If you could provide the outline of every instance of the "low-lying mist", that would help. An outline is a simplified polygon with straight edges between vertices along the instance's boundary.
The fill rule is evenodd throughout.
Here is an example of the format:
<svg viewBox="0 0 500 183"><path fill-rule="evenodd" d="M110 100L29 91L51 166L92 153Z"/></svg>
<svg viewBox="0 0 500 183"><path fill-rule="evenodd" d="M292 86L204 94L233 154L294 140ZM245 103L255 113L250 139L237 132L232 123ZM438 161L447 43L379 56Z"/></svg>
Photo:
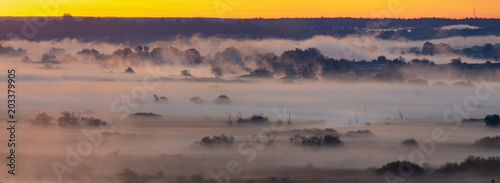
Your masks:
<svg viewBox="0 0 500 183"><path fill-rule="evenodd" d="M73 39L34 42L22 41L5 41L1 43L4 47L14 46L1 56L3 70L16 68L17 145L17 177L1 176L0 180L12 182L215 182L230 169L238 170L230 174L231 182L386 182L386 177L377 173L386 163L398 161L410 161L423 168L424 176L407 176L407 182L438 182L450 177L439 172L464 171L471 174L458 174L455 182L482 182L499 179L498 175L468 171L466 164L451 165L446 162L462 162L471 155L485 158L498 155L498 147L478 142L493 141L500 132L498 128L485 126L484 116L500 113L500 91L498 64L466 58L456 54L434 55L396 54L393 48L421 47L424 41L383 41L368 37L337 38L319 36L300 41L275 39L249 40L192 37L168 42L160 41L141 46L93 42L82 42ZM457 49L500 41L499 37L453 37L430 42L450 44ZM8 120L7 114L0 114L0 120ZM1 166L0 171L7 172L8 166ZM89 138L101 138L98 144ZM0 152L3 157L10 156L5 152ZM0 102L7 103L6 98L1 98ZM60 168L66 171L58 176ZM445 164L453 168L442 168Z"/></svg>

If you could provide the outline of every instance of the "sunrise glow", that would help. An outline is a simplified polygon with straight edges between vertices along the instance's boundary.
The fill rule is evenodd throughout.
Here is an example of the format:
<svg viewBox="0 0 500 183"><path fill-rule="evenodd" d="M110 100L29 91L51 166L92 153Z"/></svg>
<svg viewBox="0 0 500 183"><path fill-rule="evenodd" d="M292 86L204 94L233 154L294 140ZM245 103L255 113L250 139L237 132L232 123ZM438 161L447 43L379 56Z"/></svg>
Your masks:
<svg viewBox="0 0 500 183"><path fill-rule="evenodd" d="M0 16L60 16L67 12L74 16L125 17L212 17L235 18L253 18L257 17L268 18L297 17L364 17L371 18L382 17L405 18L434 17L457 18L474 17L474 7L476 11L476 17L487 18L500 18L497 8L500 4L498 0L479 0L475 1L457 0L443 0L439 1L423 0L418 1L406 0L359 0L355 1L343 0L323 0L291 1L277 0L273 1L265 0L193 0L189 1L173 0L144 0L140 1L130 0L119 1L115 0L19 0L15 1L0 1ZM395 8L399 11L390 11Z"/></svg>

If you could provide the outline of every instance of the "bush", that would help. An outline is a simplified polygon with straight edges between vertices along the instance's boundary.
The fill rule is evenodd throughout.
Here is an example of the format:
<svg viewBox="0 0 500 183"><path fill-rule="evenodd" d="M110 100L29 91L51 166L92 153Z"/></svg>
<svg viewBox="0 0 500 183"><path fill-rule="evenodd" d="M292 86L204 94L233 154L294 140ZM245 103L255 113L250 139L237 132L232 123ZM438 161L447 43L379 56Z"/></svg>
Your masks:
<svg viewBox="0 0 500 183"><path fill-rule="evenodd" d="M216 103L214 104L223 105L232 103L231 99L226 95L221 95L217 98L216 98L214 102Z"/></svg>
<svg viewBox="0 0 500 183"><path fill-rule="evenodd" d="M118 176L120 181L120 182L127 183L134 183L139 182L139 174L129 168L125 168L120 172Z"/></svg>
<svg viewBox="0 0 500 183"><path fill-rule="evenodd" d="M338 136L341 134L334 129L332 128L319 129L317 128L312 128L310 129L294 129L282 132L283 133L290 133L300 135L311 135L318 136L331 135Z"/></svg>
<svg viewBox="0 0 500 183"><path fill-rule="evenodd" d="M424 173L424 169L417 164L412 163L407 161L394 161L396 162L391 162L376 170L376 172L380 174L384 174L386 172L390 172L394 174L399 175L399 172L410 173L411 171L411 175L420 175Z"/></svg>
<svg viewBox="0 0 500 183"><path fill-rule="evenodd" d="M150 112L149 113L143 112L138 112L133 114L132 115L132 116L143 117L160 117L161 115Z"/></svg>
<svg viewBox="0 0 500 183"><path fill-rule="evenodd" d="M485 137L475 141L475 144L480 146L491 147L500 147L500 137L498 134L497 136L491 137Z"/></svg>
<svg viewBox="0 0 500 183"><path fill-rule="evenodd" d="M372 135L372 132L369 130L359 130L355 131L350 131L346 133L347 136L360 135Z"/></svg>
<svg viewBox="0 0 500 183"><path fill-rule="evenodd" d="M57 119L59 126L66 127L70 127L95 126L104 126L108 124L104 121L91 117L89 118L80 116L78 113L64 111L63 113L62 111L62 116Z"/></svg>
<svg viewBox="0 0 500 183"><path fill-rule="evenodd" d="M205 146L225 145L227 145L229 146L233 144L234 138L233 136L227 136L223 134L218 136L214 136L211 138L208 136L207 136L198 141L194 143Z"/></svg>
<svg viewBox="0 0 500 183"><path fill-rule="evenodd" d="M203 101L200 97L196 96L191 98L190 97L190 101L197 104L203 104L204 103L204 99Z"/></svg>
<svg viewBox="0 0 500 183"><path fill-rule="evenodd" d="M418 145L418 143L416 139L412 138L409 138L404 140L400 143L403 145L410 146L414 146Z"/></svg>
<svg viewBox="0 0 500 183"><path fill-rule="evenodd" d="M338 138L340 137L332 135L318 136L313 136L307 137L300 135L295 135L289 138L289 139L292 144L302 145L313 146L329 146L340 145L344 143Z"/></svg>
<svg viewBox="0 0 500 183"><path fill-rule="evenodd" d="M499 126L500 124L500 116L497 114L493 114L495 115L487 115L484 119L484 120L486 124L486 126L495 127Z"/></svg>
<svg viewBox="0 0 500 183"><path fill-rule="evenodd" d="M244 118L240 113L236 115L238 125L239 124L251 123L254 124L260 124L269 122L268 118L263 114L255 114L246 118Z"/></svg>
<svg viewBox="0 0 500 183"><path fill-rule="evenodd" d="M63 113L62 111L62 116L57 119L59 126L68 127L72 127L79 126L81 125L79 121L80 121L80 116L79 114L74 112L70 112L64 111Z"/></svg>
<svg viewBox="0 0 500 183"><path fill-rule="evenodd" d="M52 123L53 117L48 115L44 112L42 113L37 114L33 122L32 121L32 125L41 126L48 126L52 125Z"/></svg>

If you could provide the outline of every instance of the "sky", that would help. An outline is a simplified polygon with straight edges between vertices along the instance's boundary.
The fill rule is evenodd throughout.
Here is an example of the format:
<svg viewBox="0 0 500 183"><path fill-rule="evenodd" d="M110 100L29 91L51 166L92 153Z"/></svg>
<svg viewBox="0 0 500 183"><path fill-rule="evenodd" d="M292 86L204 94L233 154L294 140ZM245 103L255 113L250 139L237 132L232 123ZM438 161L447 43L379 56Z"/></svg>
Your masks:
<svg viewBox="0 0 500 183"><path fill-rule="evenodd" d="M207 17L230 18L254 18L258 17L267 18L298 17L351 17L382 18L386 17L399 18L436 17L455 18L462 18L473 17L474 7L476 11L476 16L483 18L500 18L500 13L497 9L500 5L500 1L496 0L409 0L291 0L175 0L56 0L18 0L14 1L0 0L0 16L61 16L65 13L69 13L74 16L125 17Z"/></svg>

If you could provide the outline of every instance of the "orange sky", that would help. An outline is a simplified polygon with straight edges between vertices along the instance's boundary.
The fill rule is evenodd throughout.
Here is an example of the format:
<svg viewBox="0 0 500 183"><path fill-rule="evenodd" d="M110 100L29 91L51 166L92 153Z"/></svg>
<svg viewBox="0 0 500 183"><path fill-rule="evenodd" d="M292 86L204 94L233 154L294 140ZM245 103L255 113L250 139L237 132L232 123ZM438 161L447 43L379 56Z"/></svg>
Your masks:
<svg viewBox="0 0 500 183"><path fill-rule="evenodd" d="M257 17L270 18L293 17L368 17L372 18L383 17L413 18L418 17L433 17L464 18L473 16L473 8L476 8L476 17L491 18L500 18L499 8L500 0L477 0L473 1L467 0L189 0L63 0L0 0L0 16L61 16L65 13L69 13L75 16L106 16L129 17L212 17L235 18L252 18Z"/></svg>

